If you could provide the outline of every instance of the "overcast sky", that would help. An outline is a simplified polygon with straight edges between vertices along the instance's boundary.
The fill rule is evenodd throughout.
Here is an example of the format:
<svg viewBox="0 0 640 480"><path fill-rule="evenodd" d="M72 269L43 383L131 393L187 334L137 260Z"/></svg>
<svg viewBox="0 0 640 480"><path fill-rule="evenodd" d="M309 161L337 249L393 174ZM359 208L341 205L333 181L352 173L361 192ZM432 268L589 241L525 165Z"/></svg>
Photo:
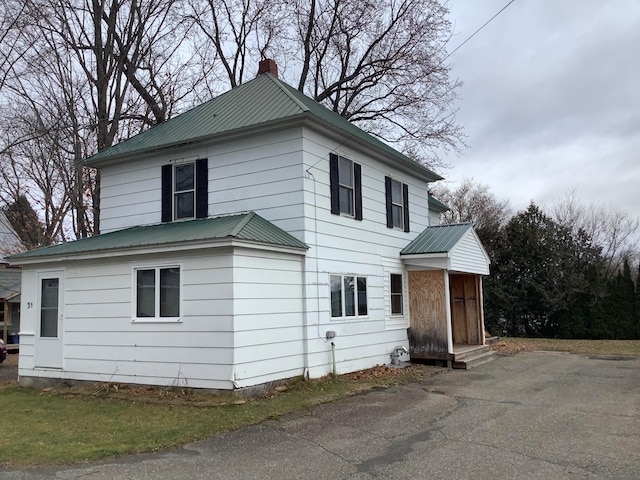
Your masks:
<svg viewBox="0 0 640 480"><path fill-rule="evenodd" d="M607 204L640 216L640 0L517 0L450 58L453 68L452 74L464 82L460 92L458 120L465 127L468 147L459 158L450 154L444 158L453 168L443 173L450 180L457 181L469 177L480 183L487 184L499 199L509 199L514 209L521 210L532 200L541 205L549 205L573 188L585 205L593 201ZM506 4L509 0L451 0L449 4L455 34L450 43L450 52Z"/></svg>

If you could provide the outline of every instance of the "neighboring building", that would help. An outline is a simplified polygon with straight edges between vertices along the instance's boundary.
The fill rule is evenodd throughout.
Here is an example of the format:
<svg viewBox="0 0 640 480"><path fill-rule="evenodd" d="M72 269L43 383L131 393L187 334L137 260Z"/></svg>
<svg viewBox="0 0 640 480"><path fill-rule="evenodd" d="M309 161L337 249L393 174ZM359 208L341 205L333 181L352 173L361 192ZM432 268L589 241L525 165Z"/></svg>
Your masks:
<svg viewBox="0 0 640 480"><path fill-rule="evenodd" d="M430 206L429 184L442 178L272 76L269 61L264 61L259 77L179 116L88 158L86 164L101 171L101 235L17 255L11 260L23 266L23 283L20 380L27 383L36 377L183 386L228 390L241 389L297 376L321 377L335 370L344 373L387 363L400 346L410 349L408 328L416 339L416 356L454 360L455 343L484 345L483 328L480 275L488 275L488 258L470 225L445 227L434 224L442 206ZM426 350L425 336L429 327L437 332L433 353Z"/></svg>
<svg viewBox="0 0 640 480"><path fill-rule="evenodd" d="M16 254L25 250L19 237L11 225L4 212L0 210L0 333L0 338L7 344L9 349L17 349L19 338L18 333L20 329L21 272L19 268L10 265L6 257L12 254Z"/></svg>

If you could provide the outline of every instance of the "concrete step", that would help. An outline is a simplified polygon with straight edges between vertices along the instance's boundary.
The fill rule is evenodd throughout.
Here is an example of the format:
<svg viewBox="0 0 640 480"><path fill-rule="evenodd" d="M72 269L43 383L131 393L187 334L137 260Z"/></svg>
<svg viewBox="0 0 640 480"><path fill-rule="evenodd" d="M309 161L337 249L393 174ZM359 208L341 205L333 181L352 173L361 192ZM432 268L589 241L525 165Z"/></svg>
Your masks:
<svg viewBox="0 0 640 480"><path fill-rule="evenodd" d="M497 357L494 351L489 350L470 356L466 357L461 360L457 360L452 362L452 368L457 369L468 369L473 368L488 362L492 361L497 358Z"/></svg>

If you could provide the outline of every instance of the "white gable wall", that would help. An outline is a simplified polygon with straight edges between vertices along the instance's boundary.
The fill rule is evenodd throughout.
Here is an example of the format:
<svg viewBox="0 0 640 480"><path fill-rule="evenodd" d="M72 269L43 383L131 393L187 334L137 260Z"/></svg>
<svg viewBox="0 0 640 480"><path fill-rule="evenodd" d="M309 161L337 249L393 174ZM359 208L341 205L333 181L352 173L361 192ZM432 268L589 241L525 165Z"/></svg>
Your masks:
<svg viewBox="0 0 640 480"><path fill-rule="evenodd" d="M485 252L477 235L473 230L469 230L451 251L450 265L449 270L484 275L489 275L489 260Z"/></svg>

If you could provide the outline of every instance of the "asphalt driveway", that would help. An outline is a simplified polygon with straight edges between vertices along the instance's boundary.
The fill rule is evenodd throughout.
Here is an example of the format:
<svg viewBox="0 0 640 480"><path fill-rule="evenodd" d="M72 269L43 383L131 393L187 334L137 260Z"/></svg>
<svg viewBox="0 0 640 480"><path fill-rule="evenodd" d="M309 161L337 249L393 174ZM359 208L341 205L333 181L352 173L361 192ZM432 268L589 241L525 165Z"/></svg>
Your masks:
<svg viewBox="0 0 640 480"><path fill-rule="evenodd" d="M469 371L451 371L431 377L420 383L373 392L183 447L174 451L124 458L97 464L29 471L0 471L2 479L228 479L415 479L640 479L640 359L596 358L558 353L523 353L513 357L504 357Z"/></svg>

